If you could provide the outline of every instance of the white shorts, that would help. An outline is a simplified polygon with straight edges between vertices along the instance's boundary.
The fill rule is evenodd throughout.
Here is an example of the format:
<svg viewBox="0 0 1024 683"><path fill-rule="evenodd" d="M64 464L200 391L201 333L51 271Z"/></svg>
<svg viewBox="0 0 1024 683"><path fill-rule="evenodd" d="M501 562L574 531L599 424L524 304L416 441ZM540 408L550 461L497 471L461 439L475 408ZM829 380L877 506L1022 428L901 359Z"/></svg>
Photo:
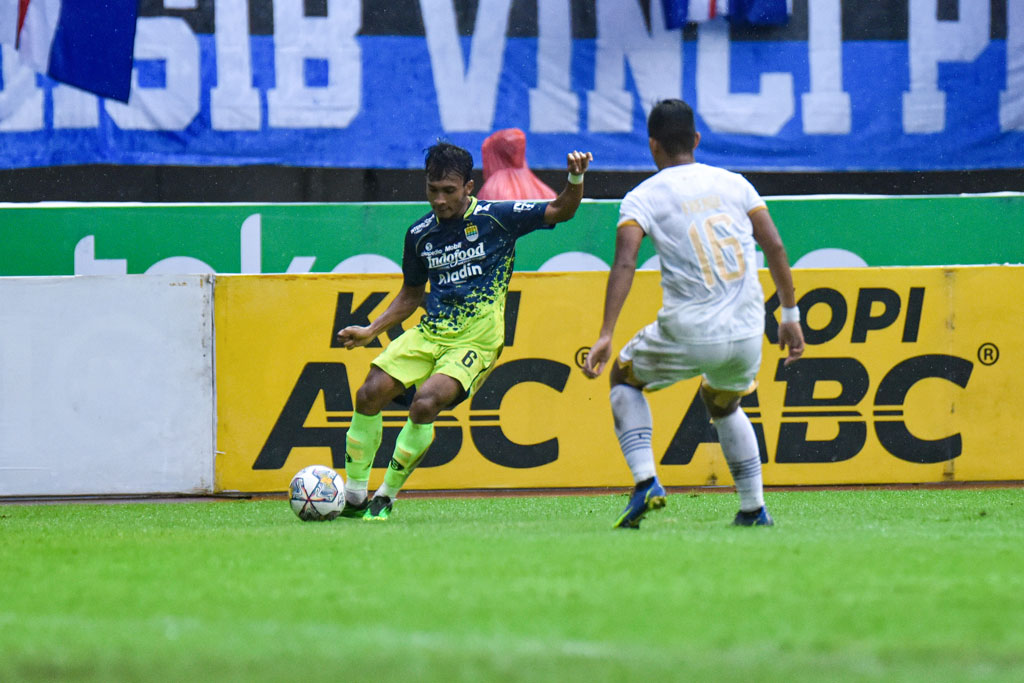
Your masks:
<svg viewBox="0 0 1024 683"><path fill-rule="evenodd" d="M631 366L631 375L649 391L665 388L677 382L701 375L711 388L725 391L746 392L753 386L760 367L763 335L732 341L708 343L680 342L665 338L656 320L639 331L624 347L618 357L620 365Z"/></svg>

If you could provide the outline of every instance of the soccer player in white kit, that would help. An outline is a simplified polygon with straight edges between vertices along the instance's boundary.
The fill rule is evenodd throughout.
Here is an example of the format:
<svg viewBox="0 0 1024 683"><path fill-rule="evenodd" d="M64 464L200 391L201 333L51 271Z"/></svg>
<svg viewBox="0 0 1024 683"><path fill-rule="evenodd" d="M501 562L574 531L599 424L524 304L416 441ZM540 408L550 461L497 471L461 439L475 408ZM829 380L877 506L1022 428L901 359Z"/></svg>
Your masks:
<svg viewBox="0 0 1024 683"><path fill-rule="evenodd" d="M700 141L691 107L681 100L665 100L657 104L648 117L649 148L659 172L630 191L621 203L614 260L608 279L601 330L582 368L587 377L597 378L611 358L613 331L633 281L641 239L651 237L660 260L663 301L656 320L637 332L623 348L610 372L610 398L616 434L636 484L630 500L614 526L637 529L646 512L664 507L666 494L657 477L651 441L652 417L644 391L654 391L701 374L700 394L712 419L740 499L740 509L732 523L741 526L769 526L774 523L764 504L760 458L754 429L739 404L742 397L754 391L760 366L765 313L763 292L758 279L755 257L755 241L763 252L782 306L778 345L787 352L786 365L798 359L805 349L791 272L783 244L765 204L751 184L739 174L696 162L693 153Z"/></svg>

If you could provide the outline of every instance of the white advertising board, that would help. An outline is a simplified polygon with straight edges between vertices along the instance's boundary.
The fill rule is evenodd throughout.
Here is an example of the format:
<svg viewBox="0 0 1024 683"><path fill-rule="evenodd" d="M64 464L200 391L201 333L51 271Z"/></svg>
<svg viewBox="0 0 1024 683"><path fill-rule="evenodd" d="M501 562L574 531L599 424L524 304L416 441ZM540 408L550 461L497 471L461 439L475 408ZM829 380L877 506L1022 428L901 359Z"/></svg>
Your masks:
<svg viewBox="0 0 1024 683"><path fill-rule="evenodd" d="M213 485L214 413L212 312L213 286L212 276L124 275L59 277L0 278L0 496L88 495L211 492Z"/></svg>

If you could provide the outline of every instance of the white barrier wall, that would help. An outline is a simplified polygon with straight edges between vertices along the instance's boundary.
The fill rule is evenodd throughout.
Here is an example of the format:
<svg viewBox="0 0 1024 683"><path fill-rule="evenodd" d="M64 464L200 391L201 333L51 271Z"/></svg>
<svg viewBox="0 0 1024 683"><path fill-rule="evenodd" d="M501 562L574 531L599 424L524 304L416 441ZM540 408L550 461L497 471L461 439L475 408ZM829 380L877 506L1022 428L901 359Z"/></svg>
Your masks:
<svg viewBox="0 0 1024 683"><path fill-rule="evenodd" d="M0 495L69 495L209 492L213 491L214 408L212 323L213 283L212 276L125 275L115 276L0 278Z"/></svg>

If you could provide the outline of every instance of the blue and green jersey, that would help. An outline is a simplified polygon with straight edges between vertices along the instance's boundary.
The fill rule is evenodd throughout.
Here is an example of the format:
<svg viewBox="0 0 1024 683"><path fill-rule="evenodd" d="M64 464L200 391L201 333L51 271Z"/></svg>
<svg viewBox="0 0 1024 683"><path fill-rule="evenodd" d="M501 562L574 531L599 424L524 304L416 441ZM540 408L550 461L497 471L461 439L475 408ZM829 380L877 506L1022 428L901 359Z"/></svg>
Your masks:
<svg viewBox="0 0 1024 683"><path fill-rule="evenodd" d="M516 239L535 230L554 227L544 223L544 213L548 203L528 201L482 201L473 198L462 217L440 222L432 212L426 215L407 230L403 256L403 270L405 285L419 286L430 282L425 304L426 312L419 324L428 335L448 339L456 337L490 346L503 344L505 299L514 264Z"/></svg>

